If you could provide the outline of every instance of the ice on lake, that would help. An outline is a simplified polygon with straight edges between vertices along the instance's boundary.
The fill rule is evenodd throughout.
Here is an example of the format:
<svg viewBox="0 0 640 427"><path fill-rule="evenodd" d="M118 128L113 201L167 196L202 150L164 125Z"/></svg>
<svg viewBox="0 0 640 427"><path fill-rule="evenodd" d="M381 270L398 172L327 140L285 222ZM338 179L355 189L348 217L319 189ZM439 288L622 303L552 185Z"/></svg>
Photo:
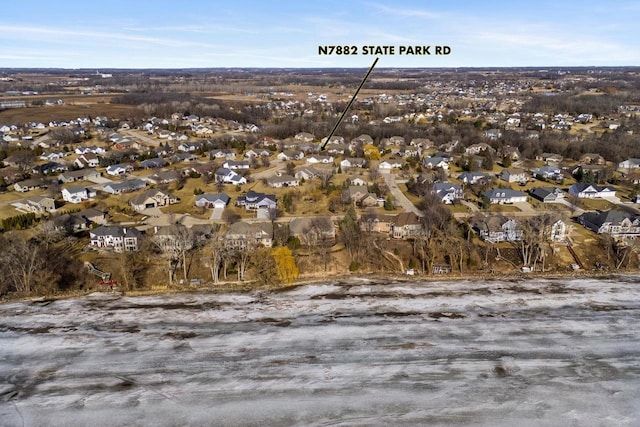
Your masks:
<svg viewBox="0 0 640 427"><path fill-rule="evenodd" d="M99 294L67 300L6 303L0 306L0 426L229 425L293 425L316 426L338 425L547 426L640 426L640 278L622 276L614 279L414 283L402 281L386 283L364 280L308 285L280 292L182 294L136 297Z"/></svg>

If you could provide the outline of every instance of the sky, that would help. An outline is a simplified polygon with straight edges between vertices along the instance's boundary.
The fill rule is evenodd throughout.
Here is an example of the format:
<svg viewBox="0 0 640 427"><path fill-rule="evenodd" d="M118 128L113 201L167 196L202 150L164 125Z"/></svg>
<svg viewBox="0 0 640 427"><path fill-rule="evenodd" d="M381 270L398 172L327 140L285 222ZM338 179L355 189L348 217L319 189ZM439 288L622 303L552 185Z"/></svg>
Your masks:
<svg viewBox="0 0 640 427"><path fill-rule="evenodd" d="M395 55L381 55L377 67L425 67L592 66L640 66L640 2L623 0L605 1L601 0L520 2L496 0L490 2L470 1L365 0L283 1L250 0L242 1L193 0L186 2L155 0L111 0L107 2L79 1L24 0L4 2L0 16L0 67L71 68L192 68L245 67L309 68L332 67L369 67L376 56L362 54L362 46L395 46ZM326 45L357 46L357 55L319 55L318 47ZM431 46L429 55L399 55L399 46ZM450 54L436 56L434 50L437 45L450 47Z"/></svg>

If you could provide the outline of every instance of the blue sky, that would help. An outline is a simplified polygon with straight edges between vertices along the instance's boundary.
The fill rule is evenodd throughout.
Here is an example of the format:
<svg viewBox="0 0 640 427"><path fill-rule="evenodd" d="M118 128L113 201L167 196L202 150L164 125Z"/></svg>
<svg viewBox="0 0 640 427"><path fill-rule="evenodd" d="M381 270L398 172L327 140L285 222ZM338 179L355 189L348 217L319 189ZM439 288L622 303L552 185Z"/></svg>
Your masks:
<svg viewBox="0 0 640 427"><path fill-rule="evenodd" d="M392 2L372 1L202 1L178 2L174 1L112 0L106 2L78 1L5 1L0 14L0 67L125 68L256 67L367 67L373 62L373 56L318 56L318 45L446 45L452 48L449 56L383 56L377 67L607 66L628 65L640 66L640 5L639 1L558 1L520 2L496 0L490 2L468 1L423 1L401 0Z"/></svg>

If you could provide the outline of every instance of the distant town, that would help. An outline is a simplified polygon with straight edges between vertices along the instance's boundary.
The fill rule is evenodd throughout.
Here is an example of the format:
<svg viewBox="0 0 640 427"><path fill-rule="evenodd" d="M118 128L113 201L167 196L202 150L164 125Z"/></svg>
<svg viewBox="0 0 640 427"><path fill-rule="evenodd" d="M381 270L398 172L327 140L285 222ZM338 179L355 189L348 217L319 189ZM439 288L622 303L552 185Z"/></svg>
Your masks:
<svg viewBox="0 0 640 427"><path fill-rule="evenodd" d="M0 243L5 247L0 257L0 296L51 294L100 289L144 290L197 288L202 286L261 287L336 275L376 273L399 275L453 277L508 274L576 274L639 268L640 194L640 68L522 69L376 69L331 140L326 139L363 75L363 70L206 69L194 70L0 70Z"/></svg>

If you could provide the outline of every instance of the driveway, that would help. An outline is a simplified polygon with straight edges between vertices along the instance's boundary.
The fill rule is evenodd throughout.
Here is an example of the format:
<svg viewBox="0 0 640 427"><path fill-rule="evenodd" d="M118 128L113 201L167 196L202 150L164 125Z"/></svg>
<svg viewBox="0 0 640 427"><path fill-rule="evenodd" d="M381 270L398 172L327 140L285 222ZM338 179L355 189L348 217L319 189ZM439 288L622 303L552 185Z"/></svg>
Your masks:
<svg viewBox="0 0 640 427"><path fill-rule="evenodd" d="M222 216L224 211L224 208L214 208L210 216L210 221L218 221L222 220Z"/></svg>
<svg viewBox="0 0 640 427"><path fill-rule="evenodd" d="M394 198L396 205L400 206L407 212L414 212L417 216L422 216L422 213L406 196L398 187L395 181L395 174L384 172L380 172L391 193Z"/></svg>

